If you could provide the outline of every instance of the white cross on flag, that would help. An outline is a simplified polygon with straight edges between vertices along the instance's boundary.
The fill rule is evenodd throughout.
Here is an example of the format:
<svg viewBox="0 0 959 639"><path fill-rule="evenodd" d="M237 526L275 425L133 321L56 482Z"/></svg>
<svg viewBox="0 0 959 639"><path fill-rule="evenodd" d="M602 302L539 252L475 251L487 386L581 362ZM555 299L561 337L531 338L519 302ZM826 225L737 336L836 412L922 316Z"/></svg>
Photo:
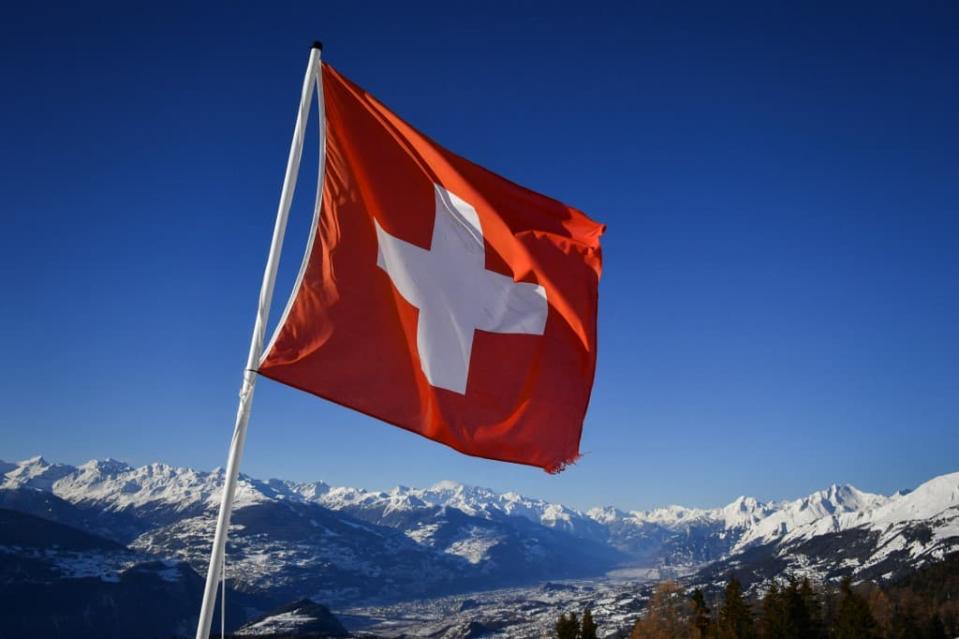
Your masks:
<svg viewBox="0 0 959 639"><path fill-rule="evenodd" d="M485 248L480 220L474 208L455 195L436 184L436 214L430 248L426 250L389 235L375 222L379 247L377 264L386 271L403 298L419 310L416 343L422 371L432 386L465 394L474 330L502 333L543 335L547 314L546 290L536 283L514 282L511 277L485 269Z"/></svg>
<svg viewBox="0 0 959 639"><path fill-rule="evenodd" d="M518 186L436 145L326 64L322 72L326 119L326 154L322 201L314 221L313 235L293 296L258 368L258 373L371 415L473 455L538 466L554 473L578 458L580 437L595 370L597 289L601 266L599 239L604 227L572 208Z"/></svg>

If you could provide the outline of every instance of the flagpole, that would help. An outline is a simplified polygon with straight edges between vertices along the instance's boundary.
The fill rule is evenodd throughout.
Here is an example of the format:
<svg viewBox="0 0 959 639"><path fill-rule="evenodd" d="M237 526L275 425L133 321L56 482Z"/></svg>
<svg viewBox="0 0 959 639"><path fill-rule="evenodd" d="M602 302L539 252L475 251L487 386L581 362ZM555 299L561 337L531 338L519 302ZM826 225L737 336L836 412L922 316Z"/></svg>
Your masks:
<svg viewBox="0 0 959 639"><path fill-rule="evenodd" d="M233 435L229 451L222 496L195 639L209 639L219 579L225 551L226 540L237 483L240 459L243 450L256 382L255 370L262 353L265 333L288 216L296 184L307 122L314 88L319 78L321 43L314 43L311 49L285 175L277 212L273 236L261 286L258 308L247 361L243 375ZM325 126L321 115L320 127Z"/></svg>

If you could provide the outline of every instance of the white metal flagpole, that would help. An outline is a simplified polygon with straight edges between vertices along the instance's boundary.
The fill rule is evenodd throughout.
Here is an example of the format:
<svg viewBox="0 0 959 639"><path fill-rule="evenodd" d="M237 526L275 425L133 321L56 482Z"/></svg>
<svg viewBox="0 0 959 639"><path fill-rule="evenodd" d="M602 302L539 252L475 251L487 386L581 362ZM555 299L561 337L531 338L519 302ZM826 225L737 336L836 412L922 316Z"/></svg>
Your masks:
<svg viewBox="0 0 959 639"><path fill-rule="evenodd" d="M259 302L247 363L244 371L234 429L227 462L222 496L196 635L196 639L209 639L215 602L238 477L239 464L243 449L256 381L255 369L261 357L265 333L288 216L296 184L307 122L312 101L313 90L320 75L320 43L313 43L302 90L300 103L279 203L272 241L260 291ZM324 127L322 111L319 126Z"/></svg>

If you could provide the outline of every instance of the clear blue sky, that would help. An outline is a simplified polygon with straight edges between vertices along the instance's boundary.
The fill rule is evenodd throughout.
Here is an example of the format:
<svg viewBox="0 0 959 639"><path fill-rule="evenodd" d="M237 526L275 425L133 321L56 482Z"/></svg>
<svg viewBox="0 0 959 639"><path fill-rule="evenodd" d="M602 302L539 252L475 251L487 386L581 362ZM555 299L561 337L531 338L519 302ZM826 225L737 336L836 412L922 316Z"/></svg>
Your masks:
<svg viewBox="0 0 959 639"><path fill-rule="evenodd" d="M264 379L258 389L243 470L251 474L383 488L396 484L425 485L446 478L587 506L718 505L745 493L764 498L794 497L837 481L886 492L959 468L959 18L955 4L777 6L656 3L541 3L125 3L9 5L0 26L0 187L3 365L0 369L0 459L37 455L71 463L108 455L138 464L156 460L207 469L223 464L309 43L325 40L325 59L448 148L515 180L580 208L608 225L601 295L599 368L579 463L556 478L531 468L474 459ZM315 145L308 147L273 314L280 312L301 257L315 182Z"/></svg>

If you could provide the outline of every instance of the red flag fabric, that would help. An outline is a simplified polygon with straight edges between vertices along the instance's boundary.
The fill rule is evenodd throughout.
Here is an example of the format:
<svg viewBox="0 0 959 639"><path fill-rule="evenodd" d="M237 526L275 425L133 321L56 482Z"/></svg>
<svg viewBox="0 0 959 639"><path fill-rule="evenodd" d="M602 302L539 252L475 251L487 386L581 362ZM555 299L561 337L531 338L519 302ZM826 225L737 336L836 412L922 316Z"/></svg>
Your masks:
<svg viewBox="0 0 959 639"><path fill-rule="evenodd" d="M597 295L601 266L600 236L605 228L577 210L519 186L440 147L328 65L321 66L326 120L325 179L312 235L293 295L258 367L259 374L367 414L475 456L536 466L555 473L576 459L595 370Z"/></svg>

